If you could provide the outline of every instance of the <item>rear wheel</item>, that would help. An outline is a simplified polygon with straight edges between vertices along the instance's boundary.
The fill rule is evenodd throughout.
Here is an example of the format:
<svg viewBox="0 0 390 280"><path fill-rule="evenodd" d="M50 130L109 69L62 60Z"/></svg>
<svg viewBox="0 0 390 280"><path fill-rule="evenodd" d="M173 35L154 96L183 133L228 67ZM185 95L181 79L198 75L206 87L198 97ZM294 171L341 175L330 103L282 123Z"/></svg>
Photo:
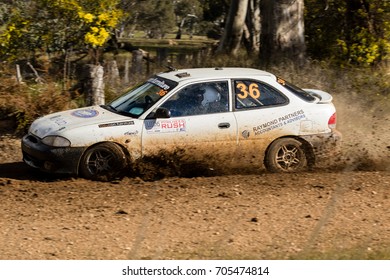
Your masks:
<svg viewBox="0 0 390 280"><path fill-rule="evenodd" d="M114 143L106 142L94 146L88 149L83 156L80 165L80 172L82 176L88 179L103 181L109 181L118 178L122 173L127 164L126 157L124 152L121 147Z"/></svg>
<svg viewBox="0 0 390 280"><path fill-rule="evenodd" d="M271 144L266 154L264 162L267 169L272 172L293 172L300 171L306 168L308 164L307 156L303 144L299 141L292 138L283 138L275 141Z"/></svg>

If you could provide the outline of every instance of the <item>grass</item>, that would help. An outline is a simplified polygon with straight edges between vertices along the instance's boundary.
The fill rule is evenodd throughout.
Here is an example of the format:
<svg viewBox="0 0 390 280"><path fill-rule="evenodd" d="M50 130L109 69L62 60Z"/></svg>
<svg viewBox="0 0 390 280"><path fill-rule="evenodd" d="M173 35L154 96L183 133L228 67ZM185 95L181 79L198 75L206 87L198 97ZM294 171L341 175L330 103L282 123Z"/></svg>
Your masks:
<svg viewBox="0 0 390 280"><path fill-rule="evenodd" d="M4 77L0 77L0 120L14 120L14 125L9 132L20 133L24 133L33 120L43 115L71 108L78 106L72 100L69 93L61 91L60 86L54 82L50 82L43 84L37 84L17 83L14 78Z"/></svg>

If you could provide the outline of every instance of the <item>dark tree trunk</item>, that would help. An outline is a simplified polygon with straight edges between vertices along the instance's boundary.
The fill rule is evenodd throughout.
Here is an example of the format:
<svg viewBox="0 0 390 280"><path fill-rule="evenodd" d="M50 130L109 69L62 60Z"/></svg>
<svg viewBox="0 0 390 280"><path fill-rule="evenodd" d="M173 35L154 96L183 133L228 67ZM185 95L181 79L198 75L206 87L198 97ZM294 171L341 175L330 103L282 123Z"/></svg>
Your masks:
<svg viewBox="0 0 390 280"><path fill-rule="evenodd" d="M260 48L260 34L261 30L260 13L260 0L248 0L248 7L247 14L245 22L243 38L246 49L248 54L257 56Z"/></svg>
<svg viewBox="0 0 390 280"><path fill-rule="evenodd" d="M228 16L226 21L225 28L224 32L217 50L218 52L223 53L231 54L235 55L239 49L242 38L246 16L247 15L248 1L250 0L231 0L231 2Z"/></svg>
<svg viewBox="0 0 390 280"><path fill-rule="evenodd" d="M272 63L277 63L285 60L289 60L295 62L300 63L304 62L305 58L306 46L304 36L304 0L261 0L261 17L262 25L260 53L260 63L263 65L268 65Z"/></svg>

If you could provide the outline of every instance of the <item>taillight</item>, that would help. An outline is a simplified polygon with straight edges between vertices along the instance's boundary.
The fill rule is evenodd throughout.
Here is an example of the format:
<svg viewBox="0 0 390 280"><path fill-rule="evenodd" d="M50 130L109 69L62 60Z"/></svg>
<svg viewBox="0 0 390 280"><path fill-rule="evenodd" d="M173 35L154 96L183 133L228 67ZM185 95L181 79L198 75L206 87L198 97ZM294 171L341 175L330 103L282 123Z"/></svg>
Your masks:
<svg viewBox="0 0 390 280"><path fill-rule="evenodd" d="M328 127L332 129L335 129L336 127L336 123L337 119L336 116L336 112L329 118L328 123Z"/></svg>

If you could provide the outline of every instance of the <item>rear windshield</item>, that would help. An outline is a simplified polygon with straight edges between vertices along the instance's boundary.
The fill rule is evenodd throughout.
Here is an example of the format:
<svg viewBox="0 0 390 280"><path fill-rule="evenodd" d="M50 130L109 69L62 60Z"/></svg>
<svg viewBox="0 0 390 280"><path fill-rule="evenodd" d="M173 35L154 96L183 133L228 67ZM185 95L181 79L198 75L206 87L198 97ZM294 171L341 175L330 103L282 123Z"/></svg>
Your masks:
<svg viewBox="0 0 390 280"><path fill-rule="evenodd" d="M278 77L277 78L277 82L283 86L295 95L304 100L308 102L312 102L316 100L316 98L309 93L298 87Z"/></svg>

